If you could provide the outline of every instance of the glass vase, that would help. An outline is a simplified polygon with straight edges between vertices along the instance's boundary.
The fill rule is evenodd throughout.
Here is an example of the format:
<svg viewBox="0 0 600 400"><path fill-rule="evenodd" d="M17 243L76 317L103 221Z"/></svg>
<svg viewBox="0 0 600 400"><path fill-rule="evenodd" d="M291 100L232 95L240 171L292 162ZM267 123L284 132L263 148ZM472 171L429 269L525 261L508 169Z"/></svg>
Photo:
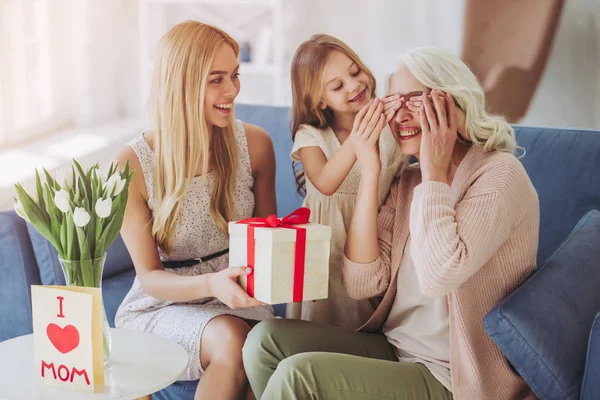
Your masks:
<svg viewBox="0 0 600 400"><path fill-rule="evenodd" d="M65 278L66 286L74 286L96 288L102 288L102 278L103 270L106 258L106 252L102 257L90 260L80 261L75 261L59 259ZM111 338L110 328L103 303L102 307L103 317L102 332L103 330L103 342L104 364L105 366L110 358L112 341Z"/></svg>

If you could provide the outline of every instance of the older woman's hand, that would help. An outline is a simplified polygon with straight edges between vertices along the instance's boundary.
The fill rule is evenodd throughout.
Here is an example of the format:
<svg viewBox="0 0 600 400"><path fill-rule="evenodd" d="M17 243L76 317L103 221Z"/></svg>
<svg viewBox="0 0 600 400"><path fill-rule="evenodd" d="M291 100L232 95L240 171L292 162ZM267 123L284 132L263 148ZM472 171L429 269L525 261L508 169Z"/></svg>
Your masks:
<svg viewBox="0 0 600 400"><path fill-rule="evenodd" d="M422 132L419 159L423 181L436 181L448 183L448 172L455 143L457 139L457 133L456 112L453 98L450 94L446 94L444 99L440 96L440 92L432 90L431 95L433 102L428 98L427 93L423 93L421 98L422 104L419 113Z"/></svg>

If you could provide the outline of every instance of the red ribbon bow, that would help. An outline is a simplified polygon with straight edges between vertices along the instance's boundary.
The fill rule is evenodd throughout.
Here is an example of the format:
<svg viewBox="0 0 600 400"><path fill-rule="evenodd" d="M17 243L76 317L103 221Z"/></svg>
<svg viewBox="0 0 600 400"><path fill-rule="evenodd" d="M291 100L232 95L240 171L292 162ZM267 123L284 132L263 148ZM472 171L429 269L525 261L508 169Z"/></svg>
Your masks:
<svg viewBox="0 0 600 400"><path fill-rule="evenodd" d="M295 255L294 269L293 298L294 302L302 301L303 297L303 289L305 268L306 248L306 228L295 226L309 223L310 209L303 207L294 211L288 215L280 219L274 214L266 218L251 218L238 221L237 224L247 224L247 266L252 268L252 272L247 276L247 292L249 296L254 297L254 285L255 249L254 228L279 228L294 229L296 232Z"/></svg>

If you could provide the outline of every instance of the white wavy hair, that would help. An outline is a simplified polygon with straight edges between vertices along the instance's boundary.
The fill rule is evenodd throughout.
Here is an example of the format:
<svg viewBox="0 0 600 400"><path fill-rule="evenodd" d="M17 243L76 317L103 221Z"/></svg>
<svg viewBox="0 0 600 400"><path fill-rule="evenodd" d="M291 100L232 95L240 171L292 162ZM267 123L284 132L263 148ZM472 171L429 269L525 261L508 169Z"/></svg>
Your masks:
<svg viewBox="0 0 600 400"><path fill-rule="evenodd" d="M488 152L496 150L513 153L518 149L523 150L517 144L512 126L501 116L488 114L485 109L485 97L484 92L476 77L466 64L458 57L449 51L433 47L424 47L411 50L401 55L398 60L398 67L404 63L414 77L426 87L450 93L458 105L465 113L465 126L466 132L461 132L464 136Z"/></svg>

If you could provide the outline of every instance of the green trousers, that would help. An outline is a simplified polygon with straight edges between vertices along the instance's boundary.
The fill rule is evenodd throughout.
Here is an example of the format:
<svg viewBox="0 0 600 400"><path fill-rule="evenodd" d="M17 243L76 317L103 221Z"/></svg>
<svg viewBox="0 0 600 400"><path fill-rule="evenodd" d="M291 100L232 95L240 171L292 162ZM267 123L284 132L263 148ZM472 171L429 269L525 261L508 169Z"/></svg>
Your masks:
<svg viewBox="0 0 600 400"><path fill-rule="evenodd" d="M426 399L452 399L452 395L429 371L424 365L399 362L394 350L383 334L372 334L348 331L344 329L297 320L268 320L260 323L250 332L243 349L243 359L247 375L255 396L260 400L300 400L323 399L341 400Z"/></svg>

